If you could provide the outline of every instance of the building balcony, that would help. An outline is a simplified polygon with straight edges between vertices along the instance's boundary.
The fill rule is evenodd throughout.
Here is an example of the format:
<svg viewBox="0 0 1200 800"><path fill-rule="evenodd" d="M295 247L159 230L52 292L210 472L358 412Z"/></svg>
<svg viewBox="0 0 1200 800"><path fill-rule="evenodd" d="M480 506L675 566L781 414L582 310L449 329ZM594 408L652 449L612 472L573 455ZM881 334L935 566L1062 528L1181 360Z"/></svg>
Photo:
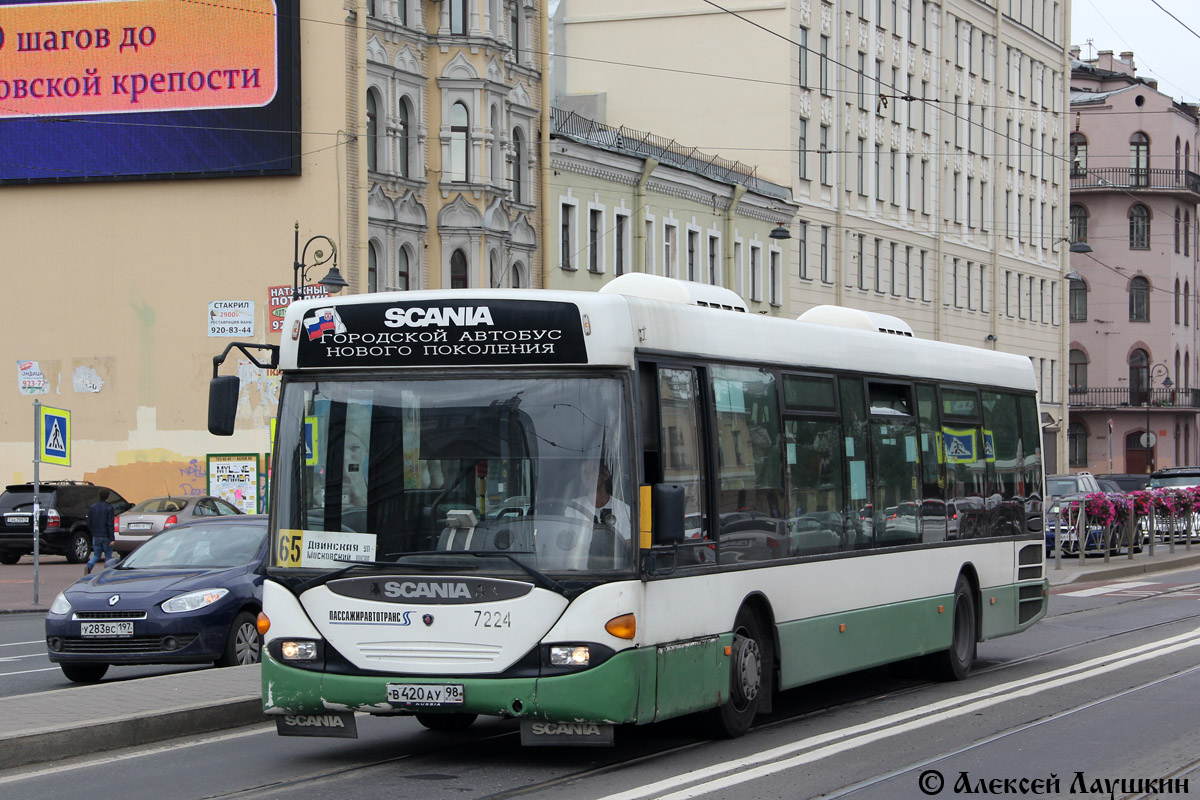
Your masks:
<svg viewBox="0 0 1200 800"><path fill-rule="evenodd" d="M1070 389L1068 398L1070 407L1082 409L1119 409L1123 408L1144 409L1148 399L1152 408L1200 409L1200 389L1156 388L1151 390L1123 387L1103 387L1080 390Z"/></svg>
<svg viewBox="0 0 1200 800"><path fill-rule="evenodd" d="M1098 168L1078 171L1072 168L1071 175L1071 191L1145 191L1156 193L1182 195L1191 202L1200 202L1200 174L1191 171L1170 169L1127 168Z"/></svg>

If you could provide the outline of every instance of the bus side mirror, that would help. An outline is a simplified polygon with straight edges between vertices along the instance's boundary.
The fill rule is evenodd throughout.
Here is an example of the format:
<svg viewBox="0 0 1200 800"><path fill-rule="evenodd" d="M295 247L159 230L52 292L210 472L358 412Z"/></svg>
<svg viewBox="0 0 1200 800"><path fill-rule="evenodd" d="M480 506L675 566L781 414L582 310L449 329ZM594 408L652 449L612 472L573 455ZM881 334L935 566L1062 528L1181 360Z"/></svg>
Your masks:
<svg viewBox="0 0 1200 800"><path fill-rule="evenodd" d="M654 540L654 545L665 545L684 542L685 538L684 522L685 514L685 491L683 485L662 483L652 486L652 520Z"/></svg>
<svg viewBox="0 0 1200 800"><path fill-rule="evenodd" d="M238 376L215 376L210 380L208 418L208 429L211 434L223 436L229 436L234 433L240 384Z"/></svg>

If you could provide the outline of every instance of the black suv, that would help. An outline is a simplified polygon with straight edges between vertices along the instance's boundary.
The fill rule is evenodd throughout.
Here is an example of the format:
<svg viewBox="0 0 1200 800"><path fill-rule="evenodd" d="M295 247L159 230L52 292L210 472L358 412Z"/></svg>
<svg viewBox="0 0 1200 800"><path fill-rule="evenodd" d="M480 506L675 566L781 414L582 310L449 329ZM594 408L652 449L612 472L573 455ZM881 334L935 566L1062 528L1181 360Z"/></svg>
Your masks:
<svg viewBox="0 0 1200 800"><path fill-rule="evenodd" d="M38 494L40 554L65 555L71 563L85 562L92 552L91 538L87 525L87 511L99 498L99 491L105 487L77 481L40 481ZM8 485L0 496L0 564L15 564L22 556L33 552L32 519L34 488L32 483ZM108 500L118 515L132 505L110 488Z"/></svg>

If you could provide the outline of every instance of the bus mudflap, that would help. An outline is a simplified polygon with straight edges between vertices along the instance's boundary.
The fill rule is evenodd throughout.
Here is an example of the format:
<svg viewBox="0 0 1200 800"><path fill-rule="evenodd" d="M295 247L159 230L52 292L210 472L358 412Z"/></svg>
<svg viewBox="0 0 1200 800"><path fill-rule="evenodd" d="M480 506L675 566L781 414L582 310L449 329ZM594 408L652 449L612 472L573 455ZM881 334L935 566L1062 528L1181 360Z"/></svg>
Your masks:
<svg viewBox="0 0 1200 800"><path fill-rule="evenodd" d="M522 720L520 730L521 746L613 746L615 742L614 725L606 723L584 722L560 722L541 720Z"/></svg>
<svg viewBox="0 0 1200 800"><path fill-rule="evenodd" d="M301 714L281 715L275 717L278 735L285 736L340 738L358 739L354 712L324 712L317 714Z"/></svg>

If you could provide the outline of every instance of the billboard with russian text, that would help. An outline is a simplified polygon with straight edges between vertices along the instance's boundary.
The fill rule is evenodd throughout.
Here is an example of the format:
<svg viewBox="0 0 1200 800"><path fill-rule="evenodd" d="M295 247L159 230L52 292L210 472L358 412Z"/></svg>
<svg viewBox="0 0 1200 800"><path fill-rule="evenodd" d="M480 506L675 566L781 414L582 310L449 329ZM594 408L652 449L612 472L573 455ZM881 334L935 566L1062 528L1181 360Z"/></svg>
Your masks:
<svg viewBox="0 0 1200 800"><path fill-rule="evenodd" d="M299 174L299 35L298 0L240 0L235 3L183 3L173 0L0 0L0 183L17 183Z"/></svg>

